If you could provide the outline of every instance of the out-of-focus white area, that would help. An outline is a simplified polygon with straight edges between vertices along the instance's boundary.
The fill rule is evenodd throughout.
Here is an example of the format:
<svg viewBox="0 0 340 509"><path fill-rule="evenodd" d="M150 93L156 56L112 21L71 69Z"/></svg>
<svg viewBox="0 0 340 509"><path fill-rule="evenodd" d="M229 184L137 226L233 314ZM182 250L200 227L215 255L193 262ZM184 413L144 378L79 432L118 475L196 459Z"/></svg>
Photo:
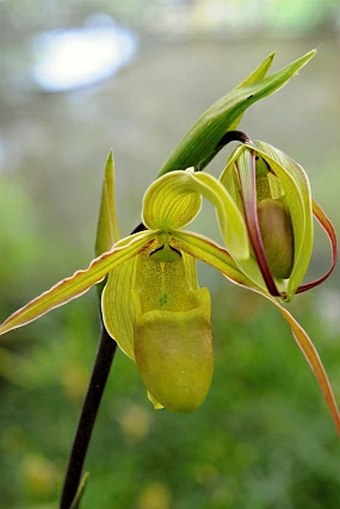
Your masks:
<svg viewBox="0 0 340 509"><path fill-rule="evenodd" d="M114 75L123 65L127 64L136 51L137 47L136 37L131 30L112 24L111 26L75 28L57 30L36 35L33 42L35 61L33 68L33 76L38 86L47 91L66 91L77 87L88 86Z"/></svg>

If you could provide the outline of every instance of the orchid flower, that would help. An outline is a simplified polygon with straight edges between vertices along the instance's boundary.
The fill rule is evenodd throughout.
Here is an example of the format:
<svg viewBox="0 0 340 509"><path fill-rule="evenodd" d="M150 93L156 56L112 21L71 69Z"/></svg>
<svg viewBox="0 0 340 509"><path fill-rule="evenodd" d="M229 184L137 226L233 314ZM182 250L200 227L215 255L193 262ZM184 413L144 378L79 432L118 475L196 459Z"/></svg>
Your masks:
<svg viewBox="0 0 340 509"><path fill-rule="evenodd" d="M195 257L225 272L232 279L247 285L247 279L239 272L227 250L213 241L198 234L182 230L198 215L203 195L213 202L218 212L222 235L237 259L247 258L250 254L246 228L241 213L227 191L212 176L190 170L169 172L151 184L145 194L143 202L142 220L146 229L117 241L110 250L93 260L89 267L60 282L9 317L0 327L1 334L31 322L52 309L80 295L108 276L102 295L102 314L105 327L124 353L134 361L152 400L157 407L164 406L176 411L190 411L200 405L208 391L213 373L213 355L210 316L210 297L208 289L198 287L195 263ZM107 183L113 167L112 158L108 158Z"/></svg>
<svg viewBox="0 0 340 509"><path fill-rule="evenodd" d="M279 310L290 326L295 338L312 368L326 399L335 422L339 425L339 415L332 390L323 366L308 335L266 287L266 272L262 270L254 246L252 226L247 216L249 205L244 193L240 195L244 201L243 208L237 203L235 186L229 193L228 173L232 162L242 170L243 154L252 149L247 145L232 156L219 180L208 174L195 172L191 169L174 171L159 178L151 184L144 195L142 217L145 229L116 242L110 250L93 260L89 267L60 282L9 317L0 327L0 334L22 326L60 305L80 295L108 276L102 294L102 314L105 327L124 353L134 361L155 407L164 407L181 412L191 411L200 405L208 393L213 371L213 352L210 319L210 296L207 288L198 288L195 259L201 260L218 270L232 282L260 293L271 301ZM207 198L215 207L223 245L197 233L183 229L198 215L203 197ZM286 189L287 203L291 204L292 225L296 222L295 215L302 221L290 197L299 186L298 179L294 179L294 186ZM295 246L299 246L299 235L306 235L306 251L310 252L310 226L293 230ZM277 278L281 285L289 289L289 280L294 274L294 261L289 278ZM107 167L107 183L113 167L110 157ZM329 222L322 213L318 218L329 228ZM290 260L291 243L289 239L287 251ZM311 209L305 208L301 214L311 214ZM281 178L272 189L280 188ZM305 224L310 224L310 217L304 217ZM262 249L262 255L265 260L267 255Z"/></svg>
<svg viewBox="0 0 340 509"><path fill-rule="evenodd" d="M268 145L247 139L230 157L219 179L200 171L230 139L245 109L255 101L277 90L295 74L315 53L311 52L271 76L265 77L273 56L265 60L245 81L206 112L192 128L162 168L157 179L146 189L142 209L142 227L127 237L119 239L114 198L114 166L112 156L107 159L96 245L97 256L88 267L61 281L14 313L0 325L0 335L25 325L54 309L81 295L97 284L102 284L101 301L102 318L106 329L122 350L135 364L155 408L163 407L180 412L192 411L202 403L209 391L213 370L213 350L210 317L210 297L208 288L199 288L196 271L196 259L216 269L232 282L261 294L274 304L288 323L298 344L312 368L340 433L340 420L334 396L324 368L309 337L279 300L290 301L297 292L303 291L323 281L330 273L334 265L337 251L335 232L330 222L311 196L308 180L303 170L288 157ZM316 282L303 284L302 280L308 268L313 244L312 223L313 213L323 226L332 244L332 267ZM214 205L221 238L220 242L186 229L200 212L203 197ZM270 236L273 231L280 232L275 237Z"/></svg>
<svg viewBox="0 0 340 509"><path fill-rule="evenodd" d="M251 254L246 260L233 257L236 265L243 275L248 278L247 288L261 294L274 304L288 324L298 345L311 367L322 391L337 429L340 434L340 417L335 398L326 373L316 349L307 333L281 303L291 301L295 294L306 291L324 282L330 275L335 267L338 251L337 237L333 225L320 206L312 196L308 177L301 166L281 151L268 144L257 141L253 142L242 132L229 133L229 138L240 139L244 142L231 154L221 175L219 181L238 205L247 228ZM329 269L317 279L307 283L303 281L310 263L313 247L313 216L318 221L328 238L331 251L331 261ZM225 271L224 276L229 277Z"/></svg>

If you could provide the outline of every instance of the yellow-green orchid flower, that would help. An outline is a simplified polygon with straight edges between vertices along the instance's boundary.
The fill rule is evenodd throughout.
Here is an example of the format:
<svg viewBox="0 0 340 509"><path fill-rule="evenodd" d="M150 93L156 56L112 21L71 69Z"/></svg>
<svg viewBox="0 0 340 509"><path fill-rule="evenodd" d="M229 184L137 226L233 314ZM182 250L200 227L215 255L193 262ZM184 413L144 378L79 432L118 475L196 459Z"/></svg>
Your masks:
<svg viewBox="0 0 340 509"><path fill-rule="evenodd" d="M337 237L333 225L320 206L312 196L308 178L302 167L281 151L268 144L257 141L253 142L243 133L237 131L227 133L228 140L237 139L243 142L230 156L219 180L233 198L244 218L251 247L251 254L247 260L234 258L235 263L244 276L248 278L247 287L262 295L274 304L288 324L298 345L312 369L322 391L339 434L340 434L340 417L335 398L326 373L315 347L306 332L282 304L280 300L289 302L295 295L315 287L327 279L335 267L338 251ZM328 238L331 250L331 267L315 281L304 283L303 279L309 266L313 247L313 215L318 221Z"/></svg>
<svg viewBox="0 0 340 509"><path fill-rule="evenodd" d="M262 294L277 307L290 326L296 340L313 370L337 427L340 432L340 420L334 396L324 368L308 335L292 316L268 290L259 270L256 266L249 226L236 199L236 193L228 191L226 171L219 180L207 174L196 173L189 169L175 171L162 176L150 185L144 196L142 219L146 229L116 242L111 249L93 260L89 267L60 282L9 317L0 327L0 334L24 325L87 291L91 287L108 276L102 295L102 313L105 327L121 348L135 363L155 407L164 406L178 412L191 411L202 403L208 392L213 370L213 353L210 320L210 297L207 289L198 287L195 265L195 258L203 261L215 268L233 282ZM222 238L228 249L206 237L183 229L194 219L200 210L202 195L214 204Z"/></svg>
<svg viewBox="0 0 340 509"><path fill-rule="evenodd" d="M185 171L176 171L165 175L151 184L144 196L142 219L146 229L116 242L111 249L95 259L86 270L78 271L71 277L60 282L9 317L0 327L1 334L26 324L83 293L108 276L102 295L102 314L105 327L121 348L135 363L155 406L164 406L176 411L189 411L197 407L204 399L209 389L213 370L213 356L210 320L210 297L207 288L198 289L195 267L195 256L223 270L230 278L246 285L247 281L238 270L227 251L211 240L197 234L183 231L184 227L194 219L200 210L203 195L215 204L223 237L234 257L241 259L249 257L249 246L246 228L241 214L226 190L213 176L189 170ZM109 171L105 181L109 183Z"/></svg>
<svg viewBox="0 0 340 509"><path fill-rule="evenodd" d="M82 294L98 283L103 287L101 302L103 321L108 332L116 340L122 351L134 361L155 407L163 406L179 412L191 411L202 403L209 389L213 370L213 353L210 320L210 298L208 290L198 286L195 260L201 260L218 270L232 282L260 293L274 304L288 323L298 344L312 368L326 400L337 428L340 433L340 420L334 396L324 368L308 335L281 303L280 299L289 301L294 295L324 280L333 268L337 252L335 232L330 222L311 196L308 181L302 169L286 156L265 144L248 140L232 154L219 180L209 175L192 171L202 169L232 137L229 129L235 129L247 107L263 97L277 91L315 55L313 51L270 76L265 77L273 59L272 54L242 83L214 105L198 120L160 170L161 177L151 184L144 196L141 228L123 239L119 239L114 202L114 183L113 162L110 156L106 167L96 248L97 256L88 267L61 281L14 313L0 325L0 335L25 325ZM302 280L308 267L313 244L312 212L323 226L331 242L333 258L331 269L317 282L303 284ZM203 196L215 205L222 240L221 244L199 234L184 229L199 213ZM273 238L274 229L279 233Z"/></svg>

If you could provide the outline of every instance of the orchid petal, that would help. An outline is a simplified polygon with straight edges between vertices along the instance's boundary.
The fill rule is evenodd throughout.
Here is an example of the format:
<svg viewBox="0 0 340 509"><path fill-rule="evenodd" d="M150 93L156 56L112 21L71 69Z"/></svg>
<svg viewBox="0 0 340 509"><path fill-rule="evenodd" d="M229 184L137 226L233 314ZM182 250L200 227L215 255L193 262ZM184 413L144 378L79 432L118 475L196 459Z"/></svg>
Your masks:
<svg viewBox="0 0 340 509"><path fill-rule="evenodd" d="M135 360L140 375L152 398L165 407L180 412L191 411L201 404L205 398L210 386L213 368L213 357L210 318L210 297L208 288L198 288L194 258L178 250L179 257L175 261L166 262L155 259L149 248L137 256L134 286L131 295L134 305L134 336L133 341Z"/></svg>
<svg viewBox="0 0 340 509"><path fill-rule="evenodd" d="M147 189L143 201L143 208L142 219L144 224L149 228L154 230L159 229L165 232L171 229L175 229L180 228L190 223L197 215L201 207L201 197L196 191L191 189L191 173L190 169L186 171L178 171L167 174L154 181Z"/></svg>
<svg viewBox="0 0 340 509"><path fill-rule="evenodd" d="M62 305L83 294L93 286L102 280L112 269L133 257L146 245L151 241L154 236L154 232L146 231L123 239L113 246L113 248L92 261L87 269L78 271L71 276L59 282L39 296L34 299L7 318L0 326L0 335L12 330L25 325L35 320L53 309Z"/></svg>
<svg viewBox="0 0 340 509"><path fill-rule="evenodd" d="M101 306L103 322L106 330L112 338L114 338L120 348L130 359L134 360L134 349L133 345L134 333L134 307L131 293L134 287L134 283L136 262L136 256L128 260L124 263L111 270L101 296Z"/></svg>
<svg viewBox="0 0 340 509"><path fill-rule="evenodd" d="M308 179L302 167L282 152L268 144L256 141L254 144L256 151L268 164L277 177L283 189L286 202L290 213L294 231L294 262L292 271L287 284L286 295L286 300L290 301L294 295L306 272L310 263L313 245L312 197Z"/></svg>
<svg viewBox="0 0 340 509"><path fill-rule="evenodd" d="M324 275L311 282L306 283L299 286L296 293L300 293L308 290L324 282L330 275L333 271L337 260L338 252L338 245L337 236L333 225L327 216L317 202L313 198L312 202L313 206L313 212L314 216L317 220L321 226L328 237L331 249L331 263L329 268Z"/></svg>
<svg viewBox="0 0 340 509"><path fill-rule="evenodd" d="M233 256L243 259L249 257L249 245L246 227L241 213L228 192L218 180L209 174L194 172L190 170L178 171L169 173L158 179L149 187L145 194L143 212L143 222L149 227L155 229L159 228L163 231L173 231L191 222L197 214L201 205L201 194L215 206L219 225L222 236L228 248Z"/></svg>
<svg viewBox="0 0 340 509"><path fill-rule="evenodd" d="M253 151L245 150L239 156L236 163L237 172L243 204L244 213L249 236L257 263L267 287L271 295L280 295L273 277L267 260L260 230L257 211L256 188L255 156ZM239 264L241 260L237 260Z"/></svg>
<svg viewBox="0 0 340 509"><path fill-rule="evenodd" d="M246 226L241 213L231 196L219 181L209 174L196 172L191 174L192 185L192 189L200 193L215 206L220 230L222 237L231 255L236 258L241 259L246 259L250 256L249 249L249 244Z"/></svg>
<svg viewBox="0 0 340 509"><path fill-rule="evenodd" d="M224 274L231 282L247 287L253 287L261 291L265 291L264 285L261 286L261 281L258 285L253 281L242 271L238 267L228 251L222 246L210 239L202 235L192 232L187 231L183 232L179 231L173 231L170 236L172 245L180 249L201 261L208 264Z"/></svg>
<svg viewBox="0 0 340 509"><path fill-rule="evenodd" d="M234 201L237 205L240 211L244 211L244 205L242 199L242 194L240 191L240 174L241 172L244 186L249 187L250 183L246 181L253 178L249 164L249 149L247 145L243 144L237 147L230 156L224 169L220 176L219 180L228 191ZM265 292L267 287L264 278L261 273L259 264L252 255L248 259L244 260L237 258L233 259L242 273L249 279L249 284L255 288L262 288ZM281 293L285 290L285 286L279 281L275 279L275 285ZM250 197L254 197L254 190L250 189ZM247 191L243 188L243 194Z"/></svg>
<svg viewBox="0 0 340 509"><path fill-rule="evenodd" d="M279 301L266 295L263 295L267 298L276 306L290 327L295 340L310 366L319 385L329 409L337 430L340 436L340 415L332 388L326 372L318 353L313 343L307 333L290 313L287 309L282 306Z"/></svg>

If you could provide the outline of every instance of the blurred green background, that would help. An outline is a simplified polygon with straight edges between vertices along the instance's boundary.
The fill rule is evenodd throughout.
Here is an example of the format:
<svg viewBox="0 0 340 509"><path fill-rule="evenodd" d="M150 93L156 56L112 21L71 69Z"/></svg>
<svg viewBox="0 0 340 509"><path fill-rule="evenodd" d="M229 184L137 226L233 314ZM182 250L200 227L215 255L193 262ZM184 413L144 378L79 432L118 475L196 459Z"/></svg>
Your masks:
<svg viewBox="0 0 340 509"><path fill-rule="evenodd" d="M114 148L117 172L118 208L122 234L126 234L138 223L143 193L172 149L201 112L241 80L273 49L279 52L275 69L317 46L319 54L284 90L254 106L245 116L241 127L252 136L279 147L307 168L315 195L339 229L340 101L340 2L336 0L171 1L47 0L1 0L0 5L0 313L2 318L59 279L86 265L92 257L103 167L109 148ZM212 289L216 366L212 388L204 405L190 416L152 410L132 363L119 352L113 366L89 452L86 468L92 476L81 508L112 509L333 509L340 506L339 449L335 431L316 382L280 316L259 297L233 287L212 270L202 268L201 281ZM29 326L4 337L0 346L1 405L0 410L0 506L7 509L50 509L56 506L71 443L96 349L99 325L96 292L91 293ZM339 400L340 394L340 269L336 269L330 281L307 295L299 296L290 307L315 340ZM109 59L98 67L105 50L93 55L90 45L82 56L75 51L80 43L76 40L66 48L67 63L43 82L38 77L57 56L48 52L48 37L75 27L81 29L78 33L105 28L117 38L116 63ZM320 273L329 261L327 245L318 231L312 272ZM72 82L72 73L85 61L89 65L82 82ZM212 171L221 170L227 154L222 152L212 164ZM58 76L71 74L68 84L58 84ZM201 225L208 229L209 213Z"/></svg>

